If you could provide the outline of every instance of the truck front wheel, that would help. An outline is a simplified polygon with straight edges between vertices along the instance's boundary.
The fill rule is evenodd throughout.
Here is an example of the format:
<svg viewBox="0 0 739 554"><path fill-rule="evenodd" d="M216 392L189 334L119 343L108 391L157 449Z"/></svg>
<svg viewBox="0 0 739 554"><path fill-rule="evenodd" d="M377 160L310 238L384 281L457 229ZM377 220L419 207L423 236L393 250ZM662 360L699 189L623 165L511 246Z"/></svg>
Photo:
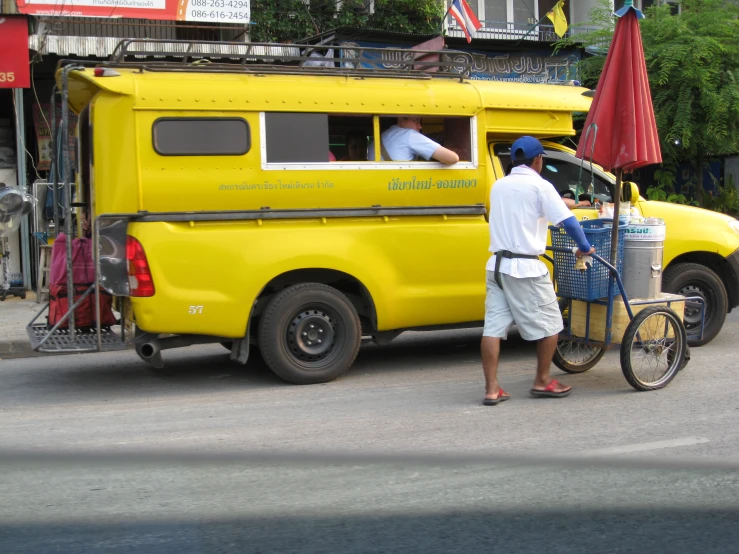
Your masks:
<svg viewBox="0 0 739 554"><path fill-rule="evenodd" d="M259 326L259 346L263 359L273 372L286 381L296 384L313 384L331 381L347 371L357 356L361 342L361 325L356 309L344 294L329 286L316 283L305 283L291 286L278 293L268 304L261 318Z"/></svg>
<svg viewBox="0 0 739 554"><path fill-rule="evenodd" d="M713 271L705 266L693 263L682 263L669 267L663 276L663 291L689 297L698 297L703 298L705 307L705 323L703 339L700 339L701 311L700 302L686 302L684 320L690 346L702 346L715 338L722 328L728 308L728 296L725 288L719 276Z"/></svg>

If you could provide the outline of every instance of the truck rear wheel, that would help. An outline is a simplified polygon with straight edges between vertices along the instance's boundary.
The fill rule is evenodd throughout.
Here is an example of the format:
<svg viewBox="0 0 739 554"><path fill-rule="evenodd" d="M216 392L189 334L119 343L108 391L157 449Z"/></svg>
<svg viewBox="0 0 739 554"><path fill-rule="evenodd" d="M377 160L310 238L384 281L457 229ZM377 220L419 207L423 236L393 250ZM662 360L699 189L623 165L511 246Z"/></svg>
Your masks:
<svg viewBox="0 0 739 554"><path fill-rule="evenodd" d="M705 266L693 263L681 263L668 268L663 277L663 291L689 297L700 297L704 299L705 305L705 324L703 340L699 339L701 320L701 305L696 302L686 302L684 318L684 323L687 333L689 346L701 346L708 343L715 338L722 328L728 309L728 297L725 287L717 274Z"/></svg>
<svg viewBox="0 0 739 554"><path fill-rule="evenodd" d="M271 300L263 313L259 326L259 346L264 361L273 372L286 381L296 384L313 384L331 381L347 371L357 356L361 342L361 325L356 309L343 293L329 286L316 283L303 283L286 288Z"/></svg>

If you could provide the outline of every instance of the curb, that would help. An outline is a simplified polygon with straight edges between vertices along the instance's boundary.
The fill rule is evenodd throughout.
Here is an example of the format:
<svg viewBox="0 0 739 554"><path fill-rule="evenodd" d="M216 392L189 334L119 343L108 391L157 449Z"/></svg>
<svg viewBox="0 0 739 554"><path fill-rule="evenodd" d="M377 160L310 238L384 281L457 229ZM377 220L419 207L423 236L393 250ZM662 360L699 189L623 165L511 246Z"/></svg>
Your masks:
<svg viewBox="0 0 739 554"><path fill-rule="evenodd" d="M26 358L43 356L48 354L39 353L33 350L29 341L27 340L13 340L9 341L0 341L0 360Z"/></svg>
<svg viewBox="0 0 739 554"><path fill-rule="evenodd" d="M11 340L9 341L0 341L0 361L5 360L41 357L64 356L68 355L93 353L95 352L58 352L54 353L44 352L38 352L33 350L28 340ZM118 350L121 351L133 350L133 347Z"/></svg>

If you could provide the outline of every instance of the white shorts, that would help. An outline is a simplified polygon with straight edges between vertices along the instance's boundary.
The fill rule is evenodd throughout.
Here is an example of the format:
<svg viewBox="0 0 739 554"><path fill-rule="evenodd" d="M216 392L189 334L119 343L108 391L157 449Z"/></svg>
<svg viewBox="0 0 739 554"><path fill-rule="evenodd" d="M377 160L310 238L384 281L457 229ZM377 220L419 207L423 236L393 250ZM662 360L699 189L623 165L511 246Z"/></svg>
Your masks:
<svg viewBox="0 0 739 554"><path fill-rule="evenodd" d="M495 281L493 271L487 271L487 289L485 305L486 309L483 336L505 339L511 326L515 323L524 340L535 341L558 334L563 330L563 320L559 307L553 285L548 274L539 277L517 278L501 273L500 277L503 285L502 291Z"/></svg>

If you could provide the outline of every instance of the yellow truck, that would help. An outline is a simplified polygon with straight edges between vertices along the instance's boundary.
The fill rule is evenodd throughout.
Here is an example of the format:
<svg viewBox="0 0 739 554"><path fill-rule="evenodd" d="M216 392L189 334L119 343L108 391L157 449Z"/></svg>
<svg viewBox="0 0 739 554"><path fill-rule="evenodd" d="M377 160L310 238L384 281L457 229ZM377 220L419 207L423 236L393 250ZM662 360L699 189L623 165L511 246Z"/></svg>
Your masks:
<svg viewBox="0 0 739 554"><path fill-rule="evenodd" d="M79 115L79 201L92 224L99 284L116 298L124 339L132 337L139 355L151 364L162 365L161 350L194 343L219 342L231 349L231 358L245 364L250 348L257 347L268 366L286 381L302 384L330 381L350 369L364 337L387 342L402 331L480 326L484 309L484 269L488 254L487 204L491 185L504 174L509 144L522 134L548 139L544 175L563 195L592 180L590 163L579 176L581 161L553 139L575 135L572 114L589 110L588 90L574 86L468 80L472 59L462 53L438 52L433 73L413 61L378 71L356 62L367 53L357 49L330 68L307 66L294 45L250 45L234 63L192 62L192 58L158 61L144 50L156 41L126 41L112 61L98 67L64 67L57 74L63 104ZM707 308L705 343L718 334L727 311L739 304L739 221L700 209L643 200L633 186L626 187L633 204L645 215L666 219L665 290L704 296ZM459 154L460 162L449 166L433 161L382 161L380 133L404 114L421 117L424 133ZM43 324L32 322L28 332L38 351L104 349L122 341L120 335L99 327L91 340L82 330L55 341ZM345 136L364 135L377 161L349 159ZM615 177L593 166L594 195L611 202ZM687 308L688 330L700 327ZM591 210L582 209L579 216L592 217ZM199 50L190 44L186 57Z"/></svg>

